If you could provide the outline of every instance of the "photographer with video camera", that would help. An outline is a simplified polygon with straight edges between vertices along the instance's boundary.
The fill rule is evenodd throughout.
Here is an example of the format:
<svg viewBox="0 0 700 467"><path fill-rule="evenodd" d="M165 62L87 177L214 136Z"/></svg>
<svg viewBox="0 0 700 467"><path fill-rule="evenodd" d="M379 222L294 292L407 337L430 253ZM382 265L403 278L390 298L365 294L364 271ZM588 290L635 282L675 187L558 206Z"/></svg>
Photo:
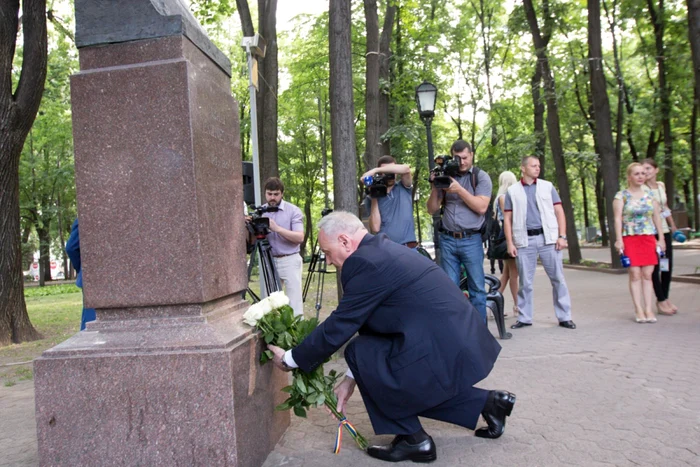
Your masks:
<svg viewBox="0 0 700 467"><path fill-rule="evenodd" d="M451 156L440 156L435 160L439 164L430 175L431 191L427 204L428 211L431 215L439 211L441 218L438 229L439 233L440 262L442 267L455 284L459 285L461 278L461 265L466 271L470 301L486 323L486 304L485 277L483 265L484 257L482 238L482 231L485 226L485 217L492 192L492 183L488 174L473 165L474 156L471 146L463 140L456 140L450 148Z"/></svg>
<svg viewBox="0 0 700 467"><path fill-rule="evenodd" d="M392 156L387 155L379 158L376 167L363 174L362 180L367 187L368 194L364 202L365 209L369 212L369 223L370 231L376 234L385 233L393 241L411 248L417 248L413 216L411 167L404 164L398 164ZM395 180L400 175L400 181Z"/></svg>
<svg viewBox="0 0 700 467"><path fill-rule="evenodd" d="M299 207L283 200L284 185L279 178L271 177L266 180L264 186L265 196L267 203L262 206L262 216L269 219L269 232L266 236L271 248L275 268L279 278L283 282L286 295L288 296L295 315L303 315L302 286L302 270L303 260L300 254L300 244L304 241L303 220L303 215ZM261 296L267 296L265 286L261 282Z"/></svg>

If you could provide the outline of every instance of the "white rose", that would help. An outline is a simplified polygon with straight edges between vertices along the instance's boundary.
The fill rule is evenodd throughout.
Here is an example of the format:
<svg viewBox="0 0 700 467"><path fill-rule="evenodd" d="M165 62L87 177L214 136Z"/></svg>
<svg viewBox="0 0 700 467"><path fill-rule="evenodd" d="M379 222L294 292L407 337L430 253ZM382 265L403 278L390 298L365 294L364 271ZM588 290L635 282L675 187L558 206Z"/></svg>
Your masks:
<svg viewBox="0 0 700 467"><path fill-rule="evenodd" d="M286 305L289 305L290 301L288 297L282 291L273 292L269 297L270 302L273 309L278 309Z"/></svg>
<svg viewBox="0 0 700 467"><path fill-rule="evenodd" d="M244 322L249 325L254 327L258 324L256 323L266 314L273 310L270 303L269 297L250 306L243 316Z"/></svg>
<svg viewBox="0 0 700 467"><path fill-rule="evenodd" d="M267 297L263 299L257 304L261 307L262 312L261 317L266 314L270 313L273 309L274 308L272 305L270 297Z"/></svg>
<svg viewBox="0 0 700 467"><path fill-rule="evenodd" d="M258 303L251 305L245 313L243 317L244 322L250 326L255 327L258 321L263 315L261 307L259 301Z"/></svg>

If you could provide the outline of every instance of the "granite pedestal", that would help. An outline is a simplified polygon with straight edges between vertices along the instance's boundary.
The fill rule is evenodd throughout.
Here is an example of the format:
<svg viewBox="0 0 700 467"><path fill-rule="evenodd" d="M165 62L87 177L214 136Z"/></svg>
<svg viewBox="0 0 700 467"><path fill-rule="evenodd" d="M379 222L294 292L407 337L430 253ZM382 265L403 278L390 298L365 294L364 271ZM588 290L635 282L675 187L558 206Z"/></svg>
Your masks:
<svg viewBox="0 0 700 467"><path fill-rule="evenodd" d="M85 304L97 309L97 319L83 331L44 353L35 363L36 415L41 465L261 465L289 424L289 413L273 411L286 397L279 389L287 384L287 374L258 363L262 345L240 318L248 305L240 296L247 284L238 109L230 91L229 63L202 35L192 18L153 15L147 39L106 34L114 43L101 43L95 27L90 28L94 43L79 34L86 19L77 2L76 12L81 71L71 78L75 157ZM131 0L123 4L138 4L148 11L152 2ZM159 17L167 20L161 35L156 23ZM160 8L171 1L152 1Z"/></svg>

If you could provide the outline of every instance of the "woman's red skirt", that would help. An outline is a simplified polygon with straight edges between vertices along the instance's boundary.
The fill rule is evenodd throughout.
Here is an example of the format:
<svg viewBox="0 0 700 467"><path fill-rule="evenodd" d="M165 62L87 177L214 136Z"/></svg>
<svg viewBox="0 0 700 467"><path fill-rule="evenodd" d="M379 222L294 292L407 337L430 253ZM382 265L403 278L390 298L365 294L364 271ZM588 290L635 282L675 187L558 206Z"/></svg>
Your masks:
<svg viewBox="0 0 700 467"><path fill-rule="evenodd" d="M636 267L655 265L658 265L658 258L656 250L656 237L653 235L631 235L627 236L623 236L624 254L630 258L631 266Z"/></svg>

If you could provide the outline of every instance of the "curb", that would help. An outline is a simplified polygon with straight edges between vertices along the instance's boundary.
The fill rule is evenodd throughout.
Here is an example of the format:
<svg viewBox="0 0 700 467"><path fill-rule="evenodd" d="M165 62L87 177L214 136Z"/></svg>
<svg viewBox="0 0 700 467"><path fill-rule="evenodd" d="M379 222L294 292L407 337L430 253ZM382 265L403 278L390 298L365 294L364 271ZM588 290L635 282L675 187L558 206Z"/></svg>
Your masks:
<svg viewBox="0 0 700 467"><path fill-rule="evenodd" d="M672 282L676 282L687 283L696 284L700 285L700 277L696 276L678 275L680 276L672 276Z"/></svg>
<svg viewBox="0 0 700 467"><path fill-rule="evenodd" d="M588 271L597 272L616 275L625 274L627 271L624 269L619 269L605 268L593 267L581 265L574 265L564 263L563 268L570 269Z"/></svg>
<svg viewBox="0 0 700 467"><path fill-rule="evenodd" d="M573 265L564 263L563 266L564 268L569 269L589 271L617 275L626 274L628 270L624 268L620 269L603 268L593 267L581 265ZM679 275L675 276L672 276L672 282L697 284L700 285L700 276Z"/></svg>

